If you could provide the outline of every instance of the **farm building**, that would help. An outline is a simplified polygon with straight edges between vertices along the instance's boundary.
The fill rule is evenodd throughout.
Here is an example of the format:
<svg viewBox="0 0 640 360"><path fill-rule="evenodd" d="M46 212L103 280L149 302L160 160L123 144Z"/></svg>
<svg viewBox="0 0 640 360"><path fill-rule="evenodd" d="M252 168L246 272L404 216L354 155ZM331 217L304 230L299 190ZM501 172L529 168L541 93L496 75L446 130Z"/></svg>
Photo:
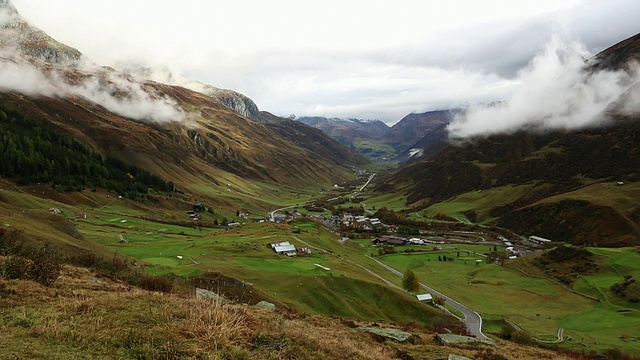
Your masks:
<svg viewBox="0 0 640 360"><path fill-rule="evenodd" d="M401 238L391 238L387 240L386 244L389 245L404 245L406 244L406 240Z"/></svg>
<svg viewBox="0 0 640 360"><path fill-rule="evenodd" d="M427 293L428 294L420 294L416 295L417 299L420 301L425 301L429 302L433 301L433 299L432 295Z"/></svg>
<svg viewBox="0 0 640 360"><path fill-rule="evenodd" d="M286 253L284 254L292 253L296 254L296 249L295 245L280 245L282 246L277 246L273 247L274 251L279 254Z"/></svg>
<svg viewBox="0 0 640 360"><path fill-rule="evenodd" d="M544 238L536 236L531 236L530 235L529 240L535 243L541 244L548 243L549 243L553 240L551 240Z"/></svg>
<svg viewBox="0 0 640 360"><path fill-rule="evenodd" d="M373 244L376 245L406 245L408 241L407 239L397 237L393 236L380 236L373 240Z"/></svg>
<svg viewBox="0 0 640 360"><path fill-rule="evenodd" d="M281 241L277 242L272 242L268 244L267 243L267 247L272 248L272 249L279 246L286 246L291 245L290 242L286 241Z"/></svg>

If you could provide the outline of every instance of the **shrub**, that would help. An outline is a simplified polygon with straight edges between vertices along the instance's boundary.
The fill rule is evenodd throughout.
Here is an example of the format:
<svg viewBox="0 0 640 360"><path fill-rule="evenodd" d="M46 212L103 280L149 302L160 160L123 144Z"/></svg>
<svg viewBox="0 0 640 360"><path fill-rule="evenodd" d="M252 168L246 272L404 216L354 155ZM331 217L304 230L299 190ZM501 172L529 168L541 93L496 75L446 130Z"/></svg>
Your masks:
<svg viewBox="0 0 640 360"><path fill-rule="evenodd" d="M23 279L35 281L45 286L51 286L58 278L62 269L62 265L59 251L47 242L37 249L25 252L26 256L14 255L8 258L2 265L2 276L11 279Z"/></svg>
<svg viewBox="0 0 640 360"><path fill-rule="evenodd" d="M24 257L20 256L11 256L5 260L2 264L2 277L8 279L23 279L27 278L30 264L28 259Z"/></svg>
<svg viewBox="0 0 640 360"><path fill-rule="evenodd" d="M8 256L9 255L16 255L21 254L22 250L22 245L19 238L21 231L9 230L3 229L5 228L0 228L0 255Z"/></svg>
<svg viewBox="0 0 640 360"><path fill-rule="evenodd" d="M511 341L512 341L519 344L528 345L534 345L535 342L531 336L531 335L523 331L515 331L511 333Z"/></svg>
<svg viewBox="0 0 640 360"><path fill-rule="evenodd" d="M35 250L31 256L31 265L29 273L29 278L43 285L48 286L52 285L59 276L62 269L62 265L60 253L57 248L53 247L50 243L46 242L39 249Z"/></svg>
<svg viewBox="0 0 640 360"><path fill-rule="evenodd" d="M170 293L173 289L174 284L172 280L167 277L159 277L147 275L143 275L138 279L137 286L145 290L162 292L166 293Z"/></svg>
<svg viewBox="0 0 640 360"><path fill-rule="evenodd" d="M620 349L608 349L604 351L604 355L605 355L607 359L612 360L622 360L624 359L624 355Z"/></svg>
<svg viewBox="0 0 640 360"><path fill-rule="evenodd" d="M100 260L97 255L93 252L88 250L83 251L79 252L73 256L68 259L69 263L83 267L94 267L98 264Z"/></svg>

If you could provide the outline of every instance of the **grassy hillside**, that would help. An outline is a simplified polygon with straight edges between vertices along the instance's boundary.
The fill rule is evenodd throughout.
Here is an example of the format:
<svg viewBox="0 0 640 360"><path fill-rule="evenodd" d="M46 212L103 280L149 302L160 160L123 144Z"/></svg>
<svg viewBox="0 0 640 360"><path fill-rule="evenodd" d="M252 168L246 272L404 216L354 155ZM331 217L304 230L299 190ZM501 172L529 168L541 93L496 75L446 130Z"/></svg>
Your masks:
<svg viewBox="0 0 640 360"><path fill-rule="evenodd" d="M640 254L634 249L614 249L592 248L588 254L593 253L594 261L604 265L593 268L583 261L571 258L549 262L554 267L547 269L534 266L536 256L507 261L504 266L486 263L486 258L480 254L488 253L490 249L483 245L452 244L435 246L409 246L401 248L399 253L375 257L397 269L411 269L422 282L479 312L483 318L483 328L485 333L503 337L520 328L535 340L529 340L540 345L555 343L561 328L564 335L563 341L554 345L559 348L578 350L586 348L602 352L611 349L619 349L630 354L640 354L640 348L636 342L630 340L640 334L640 308L633 298L636 294L632 288L624 298L614 292L611 287L628 279L640 277L636 264L640 263ZM363 252L374 253L369 242L362 240ZM577 281L573 284L564 280L566 275L572 272ZM451 257L452 261L438 260ZM406 253L403 249L417 251Z"/></svg>
<svg viewBox="0 0 640 360"><path fill-rule="evenodd" d="M170 295L146 291L104 278L83 268L66 267L53 287L48 288L32 282L20 280L0 280L0 302L2 359L24 358L75 359L97 358L108 359L393 359L446 358L450 353L477 359L552 359L563 360L571 358L550 351L499 341L497 347L483 345L465 346L441 346L434 340L435 333L417 326L382 325L407 331L414 335L410 343L387 342L353 327L362 325L373 326L381 325L361 321L345 321L339 318L305 315L293 311L279 310L273 311L245 305L225 304L209 299L197 299L190 295Z"/></svg>
<svg viewBox="0 0 640 360"><path fill-rule="evenodd" d="M509 135L497 135L449 146L430 158L404 166L376 187L380 197L395 193L397 198L406 198L405 208L413 212L427 210L427 214L441 211L464 221L483 223L496 221L492 224L526 235L534 234L572 243L605 246L635 245L640 243L640 222L638 202L638 137L640 133L640 123L636 117L610 114L611 120L606 127L571 132L521 133Z"/></svg>
<svg viewBox="0 0 640 360"><path fill-rule="evenodd" d="M189 220L185 211L191 209L188 202L177 199L154 202L136 203L100 192L74 193L61 194L60 200L68 203L36 197L20 190L35 191L35 187L15 188L6 183L0 194L6 210L0 213L0 221L7 229L22 231L25 237L37 243L48 241L64 247L69 254L87 248L109 258L115 253L137 259L139 265L146 273L154 275L173 274L181 276L197 276L213 271L235 278L296 309L309 313L406 323L416 322L430 327L434 318L440 315L436 309L420 303L401 290L388 288L384 282L352 262L364 259L358 252L349 247L340 246L335 235L311 222L297 224L297 230L288 225L264 224L245 224L241 228L224 230L209 225L227 215L230 221L246 221L231 214L223 214L216 209L202 214L203 218L198 224ZM275 253L266 247L267 243L286 239L296 245L310 247L312 255L292 259ZM60 209L63 214L55 215L46 210L54 207ZM330 271L324 270L315 264L327 267ZM360 258L348 259L352 255Z"/></svg>

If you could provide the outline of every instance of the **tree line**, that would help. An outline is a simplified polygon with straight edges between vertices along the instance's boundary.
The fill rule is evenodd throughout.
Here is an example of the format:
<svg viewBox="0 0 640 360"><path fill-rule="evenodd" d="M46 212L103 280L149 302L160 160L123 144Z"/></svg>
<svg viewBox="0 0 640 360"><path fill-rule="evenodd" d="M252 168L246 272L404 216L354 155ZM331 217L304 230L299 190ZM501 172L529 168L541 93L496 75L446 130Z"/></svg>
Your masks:
<svg viewBox="0 0 640 360"><path fill-rule="evenodd" d="M126 163L117 158L102 155L88 149L72 137L61 133L16 111L11 110L0 104L0 176L16 181L20 185L43 183L50 183L57 191L80 191L88 187L99 187L114 191L120 195L135 199L140 194L147 194L150 188L157 191L170 192L175 188L172 182L163 179L159 176L148 171Z"/></svg>

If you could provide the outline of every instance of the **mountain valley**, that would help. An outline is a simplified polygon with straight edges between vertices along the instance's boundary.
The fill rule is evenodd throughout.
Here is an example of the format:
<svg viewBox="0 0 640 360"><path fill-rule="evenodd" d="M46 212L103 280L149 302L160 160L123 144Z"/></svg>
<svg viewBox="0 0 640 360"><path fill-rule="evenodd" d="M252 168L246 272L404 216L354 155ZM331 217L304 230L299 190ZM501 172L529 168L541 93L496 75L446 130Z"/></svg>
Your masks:
<svg viewBox="0 0 640 360"><path fill-rule="evenodd" d="M640 292L635 281L640 277L640 124L637 80L601 114L603 125L572 129L526 128L511 132L456 139L451 130L470 109L455 109L411 113L391 127L382 121L316 117L284 118L260 109L252 99L238 92L143 68L119 70L95 64L78 50L57 41L25 20L9 0L0 0L0 300L3 319L0 358L211 359L464 359L628 359L640 357ZM621 71L635 80L640 34L607 49L585 63L584 72ZM441 338L455 333L471 343L449 344ZM388 336L398 331L411 340ZM403 281L411 276L417 277L414 286Z"/></svg>

